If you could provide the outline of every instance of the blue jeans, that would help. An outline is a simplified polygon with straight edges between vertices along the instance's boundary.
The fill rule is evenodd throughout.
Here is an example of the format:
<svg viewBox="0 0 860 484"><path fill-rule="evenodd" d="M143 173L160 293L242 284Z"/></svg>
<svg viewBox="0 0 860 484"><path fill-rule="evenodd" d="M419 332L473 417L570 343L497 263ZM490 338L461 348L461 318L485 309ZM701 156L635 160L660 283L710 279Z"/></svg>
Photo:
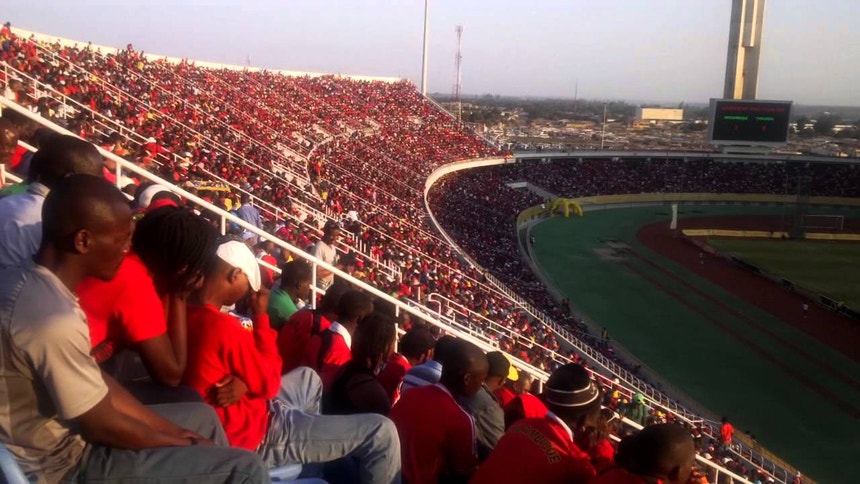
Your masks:
<svg viewBox="0 0 860 484"><path fill-rule="evenodd" d="M155 448L136 451L110 448L99 445L88 445L77 471L66 479L81 482L115 483L124 482L175 482L256 484L270 482L267 469L256 454L240 449L229 447L222 427L215 412L206 403L180 403L148 406L154 412L183 427L193 431L213 441L219 447L196 446Z"/></svg>
<svg viewBox="0 0 860 484"><path fill-rule="evenodd" d="M391 484L400 482L401 459L399 439L393 422L382 416L371 414L344 416L318 415L322 391L320 379L312 369L302 367L294 370L282 378L282 389L278 398L269 402L269 424L267 433L257 451L267 466L276 467L293 463L319 463L330 462L348 456L358 463L359 483Z"/></svg>

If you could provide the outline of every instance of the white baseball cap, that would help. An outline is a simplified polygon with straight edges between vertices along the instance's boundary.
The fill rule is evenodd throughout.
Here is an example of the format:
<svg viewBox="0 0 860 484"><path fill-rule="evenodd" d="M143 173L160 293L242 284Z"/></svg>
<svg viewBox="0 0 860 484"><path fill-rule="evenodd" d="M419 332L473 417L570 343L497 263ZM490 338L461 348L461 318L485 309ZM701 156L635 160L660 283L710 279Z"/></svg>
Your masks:
<svg viewBox="0 0 860 484"><path fill-rule="evenodd" d="M151 203L153 197L157 194L161 192L169 192L170 190L163 186L159 185L151 185L142 191L139 195L137 204L139 208L147 208Z"/></svg>
<svg viewBox="0 0 860 484"><path fill-rule="evenodd" d="M255 256L247 245L239 241L231 240L220 245L215 254L224 261L245 273L248 278L253 291L259 291L261 286L261 277L259 267Z"/></svg>

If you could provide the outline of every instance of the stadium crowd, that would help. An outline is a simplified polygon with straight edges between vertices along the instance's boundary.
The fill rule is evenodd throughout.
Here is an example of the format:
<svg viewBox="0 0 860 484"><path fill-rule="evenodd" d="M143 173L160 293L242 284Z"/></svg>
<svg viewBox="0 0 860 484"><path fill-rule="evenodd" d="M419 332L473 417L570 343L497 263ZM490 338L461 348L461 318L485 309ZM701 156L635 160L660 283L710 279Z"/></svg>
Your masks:
<svg viewBox="0 0 860 484"><path fill-rule="evenodd" d="M430 170L443 162L496 154L488 145L452 124L449 116L429 103L408 84L358 81L335 77L292 77L237 71L200 69L189 63L150 62L130 48L107 56L91 49L42 44L18 38L2 56L10 66L35 77L89 108L58 116L59 109L45 110L82 137L103 142L106 147L176 182L212 180L211 173L296 216L292 219L269 219L263 227L302 248L310 247L321 223L299 208L302 200L316 210L328 209L336 215L357 212L363 220L354 231L343 231L349 243L359 239L375 259L400 267L401 277L378 279L373 264L365 264L357 274L398 296L417 298L418 294L442 293L471 309L503 322L508 331L498 342L506 351L521 346L509 330L520 331L526 359L545 369L551 369L548 354L527 347L538 341L555 350L560 346L551 332L533 330L534 322L503 296L487 291L481 272L459 259L416 213L422 212L419 189ZM299 146L289 144L295 152L309 154L308 186L264 170L271 170L280 154L260 147L276 142L270 126L280 126L282 113L297 114L287 126L300 126L307 138L294 131L276 134L277 143L297 137ZM98 132L94 111L147 139L134 152L119 139L111 143ZM335 114L319 116L330 131L336 130L331 120L346 120L339 137L320 145L311 141L321 125L301 116L330 111ZM40 110L50 96L44 90L33 100L26 83L13 81L11 91L16 100ZM238 194L216 195L210 198L233 210L241 203ZM28 128L22 138L31 141L33 128ZM472 325L485 326L481 320L473 320Z"/></svg>
<svg viewBox="0 0 860 484"><path fill-rule="evenodd" d="M177 64L149 60L131 49L107 55L85 48L45 45L7 35L0 58L11 67L36 78L82 105L73 109L26 79L5 79L7 97L65 124L70 130L176 182L224 181L279 208L290 217L260 220L261 227L304 249L311 250L324 220L316 220L309 209L324 210L339 217L355 211L362 221L346 219L340 232L351 243L361 240L376 259L400 266L400 279L379 279L371 264L357 264L349 270L397 297L417 299L436 292L489 319L502 332L491 332L486 320L474 316L469 323L496 336L499 348L548 371L563 371L558 392L573 391L587 381L542 348L547 348L579 361L579 356L562 348L554 332L534 320L508 298L488 287L483 272L460 259L424 220L421 196L425 177L440 164L461 159L498 155L496 150L459 127L408 84L354 80L332 76L290 77L270 73L201 69L188 62ZM263 281L256 282L242 245L197 240L198 261L184 267L176 261L144 260L147 249L162 251L170 234L158 233L148 247L131 245L134 255L124 256L118 275L135 260L131 278L153 273L150 304L161 303L163 324L157 335L123 327L99 342L90 327L94 360L110 371L121 346L135 349L157 390L124 382L143 403L205 398L211 404L231 403L215 409L231 444L256 452L268 468L289 462L325 462L350 454L354 460L336 471L357 473L363 482L392 482L393 451L380 458L380 448L403 446L403 472L408 482L428 482L415 476L427 471L408 427L438 395L431 392L393 415L398 438L386 420L361 419L362 445L331 456L305 449L305 456L276 444L290 435L270 435L274 423L296 411L316 416L333 394L341 395L333 408L385 408L352 400L353 393L378 403L369 389L356 390L354 385L373 385L382 363L396 361L383 340L391 340L364 305L349 322L337 320L336 331L318 331L309 342L330 349L323 357L301 355L300 361L326 376L320 381L303 370L290 378L261 374L297 355L272 353L272 346L262 341L268 322L260 322L260 308L268 306L258 298L243 307L249 319L238 319L255 335L260 374L238 376L234 361L209 361L205 349L191 344L195 319L227 327L235 321L215 311L192 310L191 300L201 307L231 306L247 292L244 279L256 293ZM597 346L584 327L568 317L520 263L511 229L517 211L541 201L506 187L503 182L521 175L502 172L455 175L431 191L431 206L442 224L478 262L546 312ZM463 346L452 357L455 373L439 376L442 390L450 396L470 398L482 385L464 377L484 372L475 349ZM52 138L18 116L4 114L20 139L49 149ZM582 413L572 417L568 425L558 406L553 438L600 421ZM19 151L10 157L12 169L52 189L33 176L35 159ZM250 199L235 192L210 198L231 211L250 206ZM169 196L155 196L142 220L175 211ZM603 179L621 192L632 184L647 191L653 181L618 182L612 177L622 172L609 165ZM474 465L463 446L447 471L469 475ZM136 139L105 132L95 112L134 133ZM224 443L214 432L192 435L163 423L159 424L192 443L206 439ZM249 455L237 453L223 462L242 461L253 482ZM290 256L260 245L256 248L284 264ZM282 277L281 293L292 291L304 281ZM257 426L256 435L233 435L231 428ZM363 358L354 363L344 350L353 342ZM590 436L580 450L586 452L604 446ZM95 429L83 438L111 447ZM172 361L153 361L150 351L173 355ZM196 223L186 217L178 230L185 234ZM475 480L493 478L485 464ZM182 383L196 392L164 390ZM262 413L270 418L266 422L242 420ZM599 456L576 454L581 460L597 462ZM203 373L216 365L221 373L217 377ZM81 298L89 322L110 318L91 316ZM114 167L98 167L109 180ZM296 309L306 297L290 296ZM181 281L155 280L160 273ZM44 241L33 240L31 256ZM146 185L127 190L140 195ZM568 442L563 455L574 454ZM385 394L399 396L389 385ZM156 418L142 412L143 421ZM658 409L648 413L659 419Z"/></svg>
<svg viewBox="0 0 860 484"><path fill-rule="evenodd" d="M219 236L216 228L170 192L140 193L131 204L102 173L103 159L93 145L69 135L47 135L31 161L27 191L0 198L2 265L0 272L0 363L7 402L0 423L2 440L28 478L43 482L146 479L161 481L192 478L198 482L265 482L285 464L304 464L306 476L323 476L329 482L493 482L505 478L546 482L638 482L655 476L667 482L701 482L705 475L693 465L696 444L689 428L660 422L624 439L617 452L609 437L616 395L603 388L583 366L571 363L555 369L539 397L530 392L529 377L516 371L502 352L485 353L472 343L447 336L437 338L429 328L416 325L405 333L395 354L395 325L391 307L342 281L331 284L318 309L300 308L309 295L310 267L297 260L286 264L278 285L284 295L266 290L257 257L248 242ZM289 298L293 307L285 309L274 303L277 297ZM135 224L132 211L144 212ZM270 323L284 317L276 331Z"/></svg>
<svg viewBox="0 0 860 484"><path fill-rule="evenodd" d="M860 170L852 163L816 163L786 162L770 163L700 159L655 158L648 160L601 159L561 160L544 163L523 163L498 169L501 181L528 181L558 196L571 198L600 195L651 193L686 193L797 194L813 196L860 197ZM798 187L798 179L809 178L809 188Z"/></svg>

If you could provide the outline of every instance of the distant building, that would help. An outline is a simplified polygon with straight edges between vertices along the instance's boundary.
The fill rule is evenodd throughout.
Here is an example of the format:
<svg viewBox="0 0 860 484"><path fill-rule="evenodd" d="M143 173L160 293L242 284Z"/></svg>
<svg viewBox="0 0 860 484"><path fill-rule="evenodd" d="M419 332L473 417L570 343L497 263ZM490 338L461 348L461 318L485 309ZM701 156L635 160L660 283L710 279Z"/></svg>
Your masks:
<svg viewBox="0 0 860 484"><path fill-rule="evenodd" d="M683 122L683 109L675 108L648 108L638 107L636 113L636 119L643 121L668 122Z"/></svg>
<svg viewBox="0 0 860 484"><path fill-rule="evenodd" d="M565 123L565 128L576 129L586 129L594 127L595 123L591 121L573 121Z"/></svg>

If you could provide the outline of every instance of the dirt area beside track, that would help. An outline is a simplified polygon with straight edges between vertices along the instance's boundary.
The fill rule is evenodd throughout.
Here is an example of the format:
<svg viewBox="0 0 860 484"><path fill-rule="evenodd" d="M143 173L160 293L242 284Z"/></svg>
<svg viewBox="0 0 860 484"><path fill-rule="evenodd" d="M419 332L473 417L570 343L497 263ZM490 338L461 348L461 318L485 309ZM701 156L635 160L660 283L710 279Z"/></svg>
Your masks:
<svg viewBox="0 0 860 484"><path fill-rule="evenodd" d="M700 250L690 243L684 241L670 229L667 221L643 226L637 234L639 241L647 247L684 266L691 271L745 300L769 312L781 320L803 331L856 361L860 361L860 323L817 304L796 293L792 292L765 278L743 269L721 258L705 255L704 263L700 263ZM780 230L784 225L782 217L731 216L682 219L679 224L680 229L703 228L749 230ZM856 219L851 220L845 219L846 229L854 229L860 222ZM804 317L802 306L805 302L810 304L808 314Z"/></svg>

